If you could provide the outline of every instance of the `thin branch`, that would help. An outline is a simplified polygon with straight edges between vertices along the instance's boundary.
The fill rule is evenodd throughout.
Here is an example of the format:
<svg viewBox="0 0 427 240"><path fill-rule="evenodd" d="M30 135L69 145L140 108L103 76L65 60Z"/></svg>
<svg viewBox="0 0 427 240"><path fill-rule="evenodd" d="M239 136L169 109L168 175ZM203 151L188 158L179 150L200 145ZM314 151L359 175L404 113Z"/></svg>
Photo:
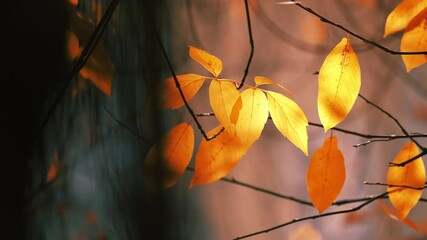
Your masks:
<svg viewBox="0 0 427 240"><path fill-rule="evenodd" d="M52 105L47 112L46 116L42 123L39 134L41 134L46 126L50 118L62 99L66 92L75 75L84 67L95 48L107 26L120 0L112 0L108 6L100 21L97 25L94 31L91 35L89 39L87 44L83 50L81 54L75 63L71 71L65 78L65 82L63 87L60 91L57 97L54 101Z"/></svg>
<svg viewBox="0 0 427 240"><path fill-rule="evenodd" d="M427 138L427 134L415 133L407 135L380 135L366 134L349 130L341 128L335 127L334 126L333 130L347 134L357 136L368 139L374 139L369 141L372 141L370 142L381 141L390 141L395 139L416 138ZM212 112L208 112L204 113L199 113L195 115L198 117L209 117L214 116L216 115ZM309 125L312 126L316 127L323 128L322 124L312 122L308 122ZM352 146L357 147L364 145L367 145L367 143L363 143L354 145ZM268 118L271 119L271 117Z"/></svg>
<svg viewBox="0 0 427 240"><path fill-rule="evenodd" d="M330 20L324 17L313 10L312 9L305 6L295 0L289 0L292 2L297 6L307 12L317 17L322 21L335 27L340 29L357 38L368 44L369 44L386 52L393 55L418 55L427 54L427 51L413 52L407 52L395 51L381 45L373 41L369 40L362 36L356 33L337 23L333 22Z"/></svg>
<svg viewBox="0 0 427 240"><path fill-rule="evenodd" d="M254 52L254 42L252 34L252 30L251 23L250 14L248 4L248 0L244 0L246 16L248 28L248 33L249 41L251 49L247 64L245 69L243 77L237 89L241 89L242 88L244 84L249 71L249 69L252 59Z"/></svg>
<svg viewBox="0 0 427 240"><path fill-rule="evenodd" d="M367 182L365 180L364 184L367 185L385 186L390 187L407 188L409 189L420 190L427 188L427 186L426 185L421 187L416 187L404 185L387 184L378 182L375 183Z"/></svg>
<svg viewBox="0 0 427 240"><path fill-rule="evenodd" d="M403 162L399 163L389 163L389 166L394 167L402 167L411 162L414 161L419 158L427 154L427 151L423 150L422 152L415 156Z"/></svg>
<svg viewBox="0 0 427 240"><path fill-rule="evenodd" d="M330 212L322 214L314 215L306 217L294 219L290 221L270 228L255 232L235 238L234 237L235 240L248 238L251 237L269 232L295 223L307 220L321 218L333 215L335 215L353 212L357 211L361 209L365 206L376 200L384 197L388 195L388 191L383 193L375 196L367 200L363 203L353 208L338 211Z"/></svg>
<svg viewBox="0 0 427 240"><path fill-rule="evenodd" d="M410 135L397 119L395 117L385 110L369 100L360 94L357 95L364 100L365 100L365 102L376 108L385 114L396 123L404 134L409 138L421 149L425 150L425 147L424 147Z"/></svg>
<svg viewBox="0 0 427 240"><path fill-rule="evenodd" d="M220 133L224 131L224 127L217 133L211 136L207 136L206 132L204 131L202 126L198 120L194 112L191 107L190 107L188 102L185 97L181 87L171 63L159 34L158 34L157 30L155 33L162 52L167 64L169 70L174 80L175 84L179 91L181 98L185 104L186 108L192 117L201 133L206 140L207 141L209 141L213 139L219 135Z"/></svg>

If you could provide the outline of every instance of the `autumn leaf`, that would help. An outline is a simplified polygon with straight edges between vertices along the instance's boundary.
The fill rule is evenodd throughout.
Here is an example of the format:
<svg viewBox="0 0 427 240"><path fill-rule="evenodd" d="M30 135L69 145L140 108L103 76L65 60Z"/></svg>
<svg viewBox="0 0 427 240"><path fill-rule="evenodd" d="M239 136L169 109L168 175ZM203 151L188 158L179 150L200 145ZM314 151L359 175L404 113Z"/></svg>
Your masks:
<svg viewBox="0 0 427 240"><path fill-rule="evenodd" d="M401 52L416 52L427 51L427 31L426 27L427 23L426 21L427 17L427 7L419 14L410 21L402 37L401 42ZM416 55L401 55L408 73L413 69L423 64L427 61L427 55L421 54Z"/></svg>
<svg viewBox="0 0 427 240"><path fill-rule="evenodd" d="M164 109L176 109L184 106L184 102L176 85L173 77L169 77L161 84L161 88L159 90L160 101ZM187 102L191 100L199 90L205 81L206 77L196 74L185 74L183 75L177 75L176 77L180 85L182 91Z"/></svg>
<svg viewBox="0 0 427 240"><path fill-rule="evenodd" d="M417 231L419 230L417 223L408 218L403 219L399 219L398 214L395 209L392 209L390 208L384 203L380 200L379 199L375 201L380 205L380 206L382 209L390 218L404 223L413 229Z"/></svg>
<svg viewBox="0 0 427 240"><path fill-rule="evenodd" d="M89 79L92 83L108 96L111 97L111 90L112 80L114 76L114 66L109 55L102 42L98 42L94 50L86 63L80 71L82 77ZM69 57L73 57L71 60L80 56L81 52L79 52L78 56L74 56L78 49L80 50L86 46L92 33L95 29L91 21L78 12L76 8L70 5L68 7L70 30L73 34L68 43L68 49L73 49L74 54ZM78 41L78 48L76 48L76 40ZM77 39L73 37L77 37Z"/></svg>
<svg viewBox="0 0 427 240"><path fill-rule="evenodd" d="M332 128L345 119L356 101L361 85L361 78L359 62L357 57L350 44L349 38L343 38L341 42L332 50L326 58L319 72L318 107L318 111L321 122L323 124L325 132Z"/></svg>
<svg viewBox="0 0 427 240"><path fill-rule="evenodd" d="M231 114L233 106L240 94L235 85L234 82L230 81L222 80L218 80L214 79L211 83L209 89L209 97L211 106L215 115L218 120L225 128L229 130L230 133L234 133L235 129L235 124L231 124Z"/></svg>
<svg viewBox="0 0 427 240"><path fill-rule="evenodd" d="M194 146L194 131L192 127L189 123L181 123L168 131L164 137L150 149L145 159L144 175L146 179L149 188L153 189L164 188L169 188L175 184L183 173L191 160Z"/></svg>
<svg viewBox="0 0 427 240"><path fill-rule="evenodd" d="M54 152L54 153L50 161L51 162L48 170L46 178L46 182L50 182L54 180L57 176L60 169L59 161L59 157L58 152Z"/></svg>
<svg viewBox="0 0 427 240"><path fill-rule="evenodd" d="M427 7L427 0L405 0L396 6L396 7L388 16L386 21L384 33L384 38L391 34L399 31L405 29L411 20Z"/></svg>
<svg viewBox="0 0 427 240"><path fill-rule="evenodd" d="M236 165L241 159L246 152L247 149L245 149L239 139L225 130L215 138L209 141L203 139L201 143L196 156L195 169L194 175L190 184L190 188L198 184L206 184L214 182L227 175ZM209 136L219 132L222 126L218 126L206 134Z"/></svg>
<svg viewBox="0 0 427 240"><path fill-rule="evenodd" d="M296 146L302 150L304 154L308 155L308 138L307 131L308 121L304 113L301 109L295 102L281 94L275 92L267 91L269 109L272 120L275 125L280 132L286 137Z"/></svg>
<svg viewBox="0 0 427 240"><path fill-rule="evenodd" d="M267 85L265 84L273 85L277 86L281 88L287 92L290 93L290 91L281 85L274 81L268 78L260 76L255 76L254 80L256 84L256 88L257 87L261 85Z"/></svg>
<svg viewBox="0 0 427 240"><path fill-rule="evenodd" d="M421 157L420 157L402 167L390 166L387 176L387 184L390 185L405 186L419 188L424 186L426 179L424 164ZM422 194L422 190L420 190L402 187L391 187L386 188L389 193L389 198L392 204L397 209L397 215L400 220L405 219L411 210L418 202ZM409 141L399 152L392 163L396 164L404 162L419 154L419 151L415 143Z"/></svg>
<svg viewBox="0 0 427 240"><path fill-rule="evenodd" d="M260 136L266 122L268 118L268 102L264 92L256 88L251 88L242 92L233 107L231 117L231 121L236 123L235 130L236 128L236 135L241 141L245 147L245 148L249 148Z"/></svg>
<svg viewBox="0 0 427 240"><path fill-rule="evenodd" d="M192 58L199 63L211 73L213 74L215 78L218 77L222 70L222 61L218 58L205 51L195 47L191 46L189 46L189 54L191 58Z"/></svg>
<svg viewBox="0 0 427 240"><path fill-rule="evenodd" d="M307 189L311 200L315 208L318 210L319 214L328 208L338 196L345 182L346 174L343 155L338 147L338 142L337 137L333 136L327 138L324 142L323 146L316 150L311 159L306 176L307 184Z"/></svg>

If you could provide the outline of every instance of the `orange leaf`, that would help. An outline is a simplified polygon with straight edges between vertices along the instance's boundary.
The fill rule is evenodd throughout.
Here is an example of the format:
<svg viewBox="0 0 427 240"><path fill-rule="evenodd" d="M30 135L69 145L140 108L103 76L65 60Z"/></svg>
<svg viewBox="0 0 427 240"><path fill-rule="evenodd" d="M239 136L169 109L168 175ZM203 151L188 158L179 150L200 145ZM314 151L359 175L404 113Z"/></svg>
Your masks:
<svg viewBox="0 0 427 240"><path fill-rule="evenodd" d="M306 176L307 180L307 189L311 200L315 208L321 213L330 206L339 194L344 184L346 176L344 161L343 155L338 147L338 142L337 137L333 136L327 138L324 142L323 146L316 150L311 159Z"/></svg>
<svg viewBox="0 0 427 240"><path fill-rule="evenodd" d="M228 129L230 133L234 133L234 124L232 124L230 119L233 106L239 96L239 92L236 88L234 82L230 81L222 80L218 80L214 79L211 83L209 89L209 97L211 106L216 117L223 126Z"/></svg>
<svg viewBox="0 0 427 240"><path fill-rule="evenodd" d="M251 88L242 92L240 96L236 102L233 107L232 118L233 123L236 118L236 135L241 141L245 147L245 148L249 148L260 136L266 122L268 118L268 103L267 99L265 95L261 90L255 88Z"/></svg>
<svg viewBox="0 0 427 240"><path fill-rule="evenodd" d="M192 46L189 46L189 54L193 59L199 63L204 67L216 77L221 73L222 69L222 63L220 59L203 50L197 48Z"/></svg>
<svg viewBox="0 0 427 240"><path fill-rule="evenodd" d="M290 93L290 91L281 85L274 81L268 78L260 76L257 76L254 78L256 85L257 88L260 84L261 85L269 84L277 86L281 88L287 92Z"/></svg>
<svg viewBox="0 0 427 240"><path fill-rule="evenodd" d="M161 87L160 92L160 100L164 109L176 109L184 106L184 102L174 81L173 77L170 77L164 81ZM187 74L181 75L176 76L181 88L187 102L191 100L199 90L203 84L206 77L196 74Z"/></svg>
<svg viewBox="0 0 427 240"><path fill-rule="evenodd" d="M286 137L296 146L302 150L304 154L308 155L308 138L307 131L308 121L304 113L298 105L293 101L283 95L275 92L267 91L269 109L272 120L275 125L282 134Z"/></svg>
<svg viewBox="0 0 427 240"><path fill-rule="evenodd" d="M419 228L417 224L415 222L408 218L403 219L399 219L398 214L395 210L390 208L380 200L376 200L376 201L380 206L385 213L391 218L395 220L400 221L406 224L410 227L417 231L419 230Z"/></svg>
<svg viewBox="0 0 427 240"><path fill-rule="evenodd" d="M356 101L361 85L361 78L359 62L357 57L350 44L350 40L347 38L343 38L341 42L332 50L326 58L319 72L318 108L319 116L324 128L325 132L332 128L345 119Z"/></svg>
<svg viewBox="0 0 427 240"><path fill-rule="evenodd" d="M203 138L196 156L195 168L195 172L190 185L190 188L198 184L207 184L218 180L228 174L242 158L246 151L243 147L239 139L226 130L215 138L209 141L204 140ZM223 126L219 126L208 132L208 136L218 132Z"/></svg>
<svg viewBox="0 0 427 240"><path fill-rule="evenodd" d="M194 132L192 126L188 123L181 123L167 132L163 138L150 149L145 159L145 166L144 173L148 185L151 189L168 188L175 184L183 173L191 160L194 146Z"/></svg>
<svg viewBox="0 0 427 240"><path fill-rule="evenodd" d="M427 30L425 26L427 25L426 18L427 20L427 8L423 10L423 11L410 21L402 37L401 44L401 51L413 52L422 51L427 51ZM423 64L427 61L427 55L418 55L401 55L408 73L413 69Z"/></svg>
<svg viewBox="0 0 427 240"><path fill-rule="evenodd" d="M387 176L387 185L393 185L406 186L418 188L424 186L426 178L424 165L421 157L420 157L402 167L390 166ZM400 220L405 219L411 210L418 202L422 194L422 190L413 189L401 187L388 187L387 190L389 193L389 198L392 204L397 209L397 215ZM395 164L401 163L419 154L419 151L415 143L409 141L400 151L395 158L393 162Z"/></svg>
<svg viewBox="0 0 427 240"><path fill-rule="evenodd" d="M386 37L391 34L399 31L405 29L410 21L417 15L427 7L427 0L404 0L388 15L385 26L384 37Z"/></svg>
<svg viewBox="0 0 427 240"><path fill-rule="evenodd" d="M80 71L80 73L83 77L88 79L97 87L108 96L111 97L111 89L112 81L114 74L114 66L107 51L103 45L102 42L98 42L94 50L90 56L87 62ZM69 14L70 31L77 36L79 47L83 47L87 44L92 33L94 29L93 25L90 20L84 17L73 7L68 6Z"/></svg>

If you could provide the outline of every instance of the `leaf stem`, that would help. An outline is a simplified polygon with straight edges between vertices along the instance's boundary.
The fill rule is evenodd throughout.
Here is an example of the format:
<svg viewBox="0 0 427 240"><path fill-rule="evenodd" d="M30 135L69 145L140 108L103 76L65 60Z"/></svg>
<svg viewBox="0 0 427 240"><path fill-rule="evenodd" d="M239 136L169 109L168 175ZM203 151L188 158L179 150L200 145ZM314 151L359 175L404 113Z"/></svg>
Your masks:
<svg viewBox="0 0 427 240"><path fill-rule="evenodd" d="M248 34L250 46L250 53L246 67L244 71L244 74L240 83L237 89L241 89L243 86L245 82L245 80L248 74L250 65L253 57L254 51L254 42L252 32L251 22L249 9L248 4L248 0L244 0L245 10L247 23L248 29Z"/></svg>

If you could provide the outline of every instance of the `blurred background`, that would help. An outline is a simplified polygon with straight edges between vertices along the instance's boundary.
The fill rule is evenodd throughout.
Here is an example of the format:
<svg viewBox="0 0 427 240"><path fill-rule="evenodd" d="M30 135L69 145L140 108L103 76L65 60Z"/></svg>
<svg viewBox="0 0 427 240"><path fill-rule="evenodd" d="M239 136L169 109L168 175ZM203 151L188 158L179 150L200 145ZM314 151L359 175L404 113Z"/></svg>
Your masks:
<svg viewBox="0 0 427 240"><path fill-rule="evenodd" d="M154 141L175 124L192 118L184 110L148 113L143 108L160 81L171 75L161 54L156 36L158 31L176 74L195 73L207 75L206 70L188 57L188 45L196 46L220 58L224 67L220 77L241 81L250 51L244 0L208 0L142 1L120 1L101 39L111 58L115 69L110 98L88 81L75 80L64 95L31 153L29 163L29 186L26 192L26 210L29 215L27 234L32 239L230 239L278 225L299 218L317 214L317 209L223 181L188 189L193 172L187 170L175 186L161 193L148 193L145 188L143 172L145 156ZM254 76L264 76L278 82L292 92L291 97L302 108L310 122L320 123L317 113L317 73L329 51L348 33L328 25L291 3L274 0L248 0L255 49L246 82L252 85ZM362 75L361 94L389 112L401 122L408 132L427 133L427 99L426 66L421 66L408 74L400 56L394 56L350 36L352 45L359 58ZM305 155L278 132L272 122L268 120L262 135L228 177L288 196L309 200L305 184L306 172L310 158ZM427 239L423 235L388 217L376 202L358 211L294 224L248 239ZM368 141L363 138L334 131L345 159L347 178L339 199L354 199L384 192L384 186L366 186L363 182L385 182L389 163L408 140L378 142L356 148L352 145ZM333 0L313 1L298 1L326 18L391 49L399 50L401 32L383 39L384 24L388 14L400 1L356 0ZM400 135L401 131L392 120L359 98L349 116L337 127L365 134ZM94 23L99 22L110 1L98 0L80 0L75 8ZM196 113L211 112L208 97L208 87L206 83L190 105ZM308 126L310 157L329 134L314 126ZM410 214L410 218L418 222L426 221L425 202L420 202ZM49 109L63 83L51 84L45 108ZM207 117L200 120L207 131L217 125L216 119ZM53 181L45 181L53 162L57 165ZM327 209L332 211L354 207L355 203ZM196 148L202 136L196 130Z"/></svg>

